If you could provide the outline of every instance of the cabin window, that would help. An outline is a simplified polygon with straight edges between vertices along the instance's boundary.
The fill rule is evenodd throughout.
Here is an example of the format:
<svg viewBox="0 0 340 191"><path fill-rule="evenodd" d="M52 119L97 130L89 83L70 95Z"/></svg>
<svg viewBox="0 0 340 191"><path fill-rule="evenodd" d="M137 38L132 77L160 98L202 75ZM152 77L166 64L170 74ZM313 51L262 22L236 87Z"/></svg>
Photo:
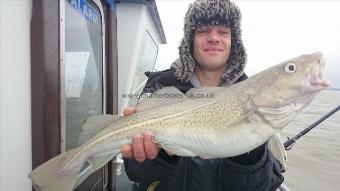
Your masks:
<svg viewBox="0 0 340 191"><path fill-rule="evenodd" d="M62 121L61 136L62 151L66 151L80 146L80 140L83 124L89 116L105 113L105 109L106 99L105 95L106 89L105 81L104 46L104 34L103 11L99 7L101 5L99 0L65 0L64 13L62 12L64 23L60 28L61 74L61 117ZM92 170L87 162L83 167L76 183L76 187L83 187L79 185L93 186L91 181L85 181L87 177L91 175ZM100 173L103 173L103 178L97 177L103 182L100 184L95 184L103 187L107 187L107 165Z"/></svg>
<svg viewBox="0 0 340 191"><path fill-rule="evenodd" d="M154 40L152 38L148 31L145 31L142 37L141 41L141 45L139 49L137 60L136 68L135 70L131 88L131 94L138 95L140 95L146 82L147 78L145 75L145 72L150 71L152 71L156 62L156 60L158 52L158 47ZM136 105L137 101L137 98L133 98L129 100L129 105L132 106Z"/></svg>
<svg viewBox="0 0 340 191"><path fill-rule="evenodd" d="M79 146L79 139L83 124L87 117L97 114L102 114L105 110L105 101L104 97L105 93L104 84L103 43L103 36L102 15L97 5L92 0L66 0L65 5L65 31L64 50L62 70L64 80L62 81L63 85L64 109L64 125L65 127L63 143L66 151Z"/></svg>
<svg viewBox="0 0 340 191"><path fill-rule="evenodd" d="M117 29L115 8L116 2L112 0L55 0L51 1L33 1L32 6L31 37L31 75L32 129L32 169L55 156L78 146L82 125L87 117L95 114L110 113L117 113L118 71L116 34ZM108 164L94 173L90 165L85 164L79 175L74 190L107 190L115 186L115 176L110 173L112 169ZM105 38L108 33L109 38ZM107 57L105 52L109 53Z"/></svg>

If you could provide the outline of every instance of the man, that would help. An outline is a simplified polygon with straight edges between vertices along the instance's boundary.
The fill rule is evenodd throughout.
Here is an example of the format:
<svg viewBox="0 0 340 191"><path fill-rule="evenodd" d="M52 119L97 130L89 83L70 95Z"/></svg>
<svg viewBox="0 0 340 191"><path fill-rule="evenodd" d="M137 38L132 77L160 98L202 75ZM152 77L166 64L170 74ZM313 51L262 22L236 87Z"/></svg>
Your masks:
<svg viewBox="0 0 340 191"><path fill-rule="evenodd" d="M196 157L185 157L175 156L162 149L158 148L152 141L152 132L146 132L142 135L135 135L132 145L125 145L122 149L126 173L131 180L139 183L139 190L184 191L201 190L211 191L234 190L238 191L245 190L264 191L275 190L284 181L280 169L281 165L272 155L265 144L247 153L235 157L220 159L203 159ZM151 73L142 93L151 93L163 87L174 86L184 93L193 87L210 86L228 86L248 78L244 73L244 68L246 61L246 55L241 38L240 21L240 11L234 3L227 0L198 0L191 4L185 17L184 36L179 48L180 58L173 63L171 69L159 72ZM125 115L133 113L135 108L129 108L124 111Z"/></svg>

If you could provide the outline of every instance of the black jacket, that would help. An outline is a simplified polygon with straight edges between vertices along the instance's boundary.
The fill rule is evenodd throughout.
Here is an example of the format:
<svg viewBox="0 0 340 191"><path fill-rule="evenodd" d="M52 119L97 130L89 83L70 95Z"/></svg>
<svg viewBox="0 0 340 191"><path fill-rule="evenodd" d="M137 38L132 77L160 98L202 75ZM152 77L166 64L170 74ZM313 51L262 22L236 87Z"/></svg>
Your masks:
<svg viewBox="0 0 340 191"><path fill-rule="evenodd" d="M274 191L283 181L283 177L281 174L281 164L276 160L268 149L266 143L249 152L238 156L222 159L203 159L196 157L191 157L169 156L162 149L155 160L147 160L142 163L139 163L133 159L124 159L125 170L130 180L137 182L139 186L138 190L147 190L150 186L150 184L157 185L155 190L164 191ZM184 93L194 86L189 83L182 83L175 78L173 69L146 74L150 76L142 93L151 93L163 87L174 86ZM244 74L237 82L244 80L248 77ZM158 183L155 181L161 181Z"/></svg>

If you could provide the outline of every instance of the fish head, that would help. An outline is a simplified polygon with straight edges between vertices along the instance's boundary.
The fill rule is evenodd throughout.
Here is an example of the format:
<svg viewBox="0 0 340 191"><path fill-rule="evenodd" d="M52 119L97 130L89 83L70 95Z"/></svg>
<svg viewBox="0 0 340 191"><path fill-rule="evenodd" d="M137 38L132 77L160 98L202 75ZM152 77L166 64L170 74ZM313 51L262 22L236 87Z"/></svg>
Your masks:
<svg viewBox="0 0 340 191"><path fill-rule="evenodd" d="M272 67L262 72L255 75L250 84L250 89L252 102L258 107L266 108L270 108L274 110L280 110L274 108L289 108L295 112L299 111L309 104L316 94L320 91L327 88L331 84L327 80L323 79L323 75L325 67L325 60L323 55L320 51L315 53L303 55L293 58Z"/></svg>

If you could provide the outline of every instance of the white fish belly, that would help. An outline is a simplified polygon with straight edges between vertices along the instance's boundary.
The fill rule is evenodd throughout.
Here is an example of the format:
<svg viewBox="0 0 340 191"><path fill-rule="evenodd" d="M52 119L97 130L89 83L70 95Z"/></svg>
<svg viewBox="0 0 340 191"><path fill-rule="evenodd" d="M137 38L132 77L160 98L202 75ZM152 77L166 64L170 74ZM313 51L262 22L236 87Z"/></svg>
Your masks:
<svg viewBox="0 0 340 191"><path fill-rule="evenodd" d="M273 129L264 124L239 123L238 125L226 127L217 131L215 127L215 132L212 131L208 132L203 130L204 134L195 128L187 129L165 129L165 132L155 134L155 141L161 145L165 149L177 155L184 156L199 156L203 158L222 158L236 156L248 152L266 142L273 134Z"/></svg>

